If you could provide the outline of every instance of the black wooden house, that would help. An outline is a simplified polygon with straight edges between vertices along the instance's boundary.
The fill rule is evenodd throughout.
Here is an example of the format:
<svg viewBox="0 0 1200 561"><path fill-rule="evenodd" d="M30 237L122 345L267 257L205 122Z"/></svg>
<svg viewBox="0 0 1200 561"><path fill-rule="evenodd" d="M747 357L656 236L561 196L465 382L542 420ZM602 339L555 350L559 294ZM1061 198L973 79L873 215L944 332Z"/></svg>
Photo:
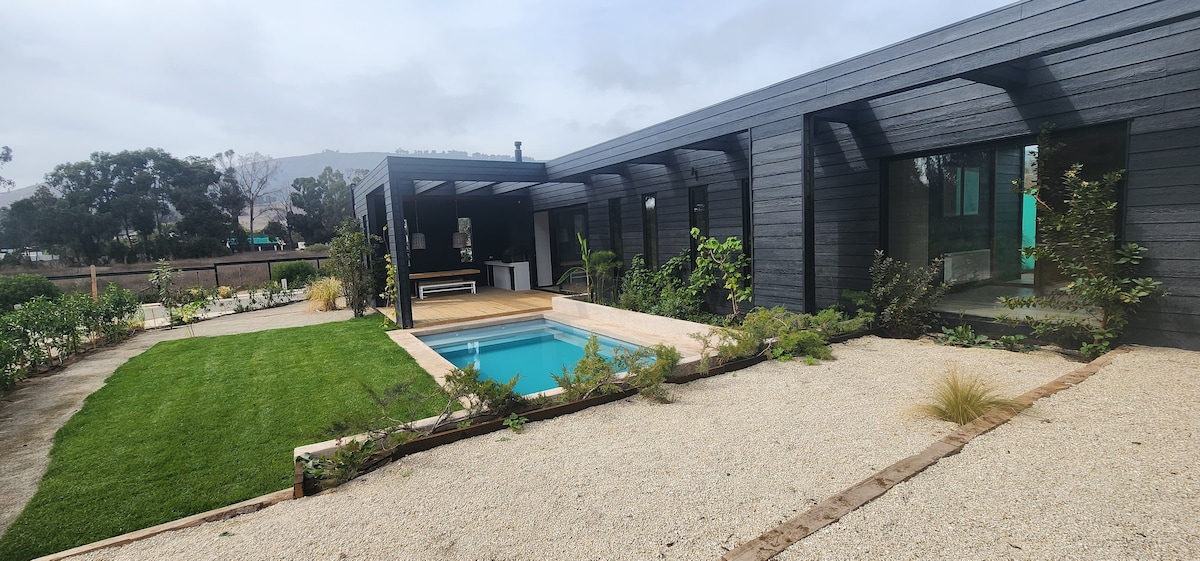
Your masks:
<svg viewBox="0 0 1200 561"><path fill-rule="evenodd" d="M403 282L409 273L403 215L410 230L446 231L426 237L429 250L411 252L412 271L460 268L466 263L515 255L533 262L534 285L551 285L578 256L574 234L583 234L594 248L612 248L627 261L642 252L650 263L660 262L689 247L691 226L717 237L742 236L752 257L754 304L812 311L839 302L845 289L865 290L874 249L917 263L943 254L948 278L958 285L962 311L971 314L971 295L984 298L1042 286L1050 272L1020 257L1019 248L1032 242L1033 208L1010 185L1029 172L1029 153L1043 124L1053 123L1065 160L1082 163L1088 176L1124 168L1119 236L1150 248L1144 272L1162 281L1172 294L1142 307L1129 340L1200 350L1200 3L1195 0L1026 0L841 62L546 162L506 162L390 157L355 189L355 212L367 230L385 236ZM450 231L470 230L471 250L452 246ZM403 325L412 326L407 293L396 306Z"/></svg>

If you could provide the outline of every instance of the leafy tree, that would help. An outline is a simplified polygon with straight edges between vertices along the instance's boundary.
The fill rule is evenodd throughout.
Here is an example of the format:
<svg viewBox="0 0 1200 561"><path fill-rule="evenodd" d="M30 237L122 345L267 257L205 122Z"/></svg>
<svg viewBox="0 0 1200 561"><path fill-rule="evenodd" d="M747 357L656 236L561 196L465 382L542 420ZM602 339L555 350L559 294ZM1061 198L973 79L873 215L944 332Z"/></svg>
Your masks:
<svg viewBox="0 0 1200 561"><path fill-rule="evenodd" d="M129 247L139 247L148 259L163 250L151 243L153 236L164 235L164 225L172 214L172 197L177 189L205 189L217 179L211 164L203 160L182 161L160 149L148 149L115 153L95 152L87 161L57 165L46 177L47 185L61 195L61 204L49 205L50 223L64 230L58 244L74 252L77 260L96 261L111 238L122 234Z"/></svg>
<svg viewBox="0 0 1200 561"><path fill-rule="evenodd" d="M297 233L308 243L323 243L331 239L342 221L351 216L351 190L344 174L328 166L316 177L297 178L293 180L289 199L292 207L304 212L288 212L286 218L289 228Z"/></svg>
<svg viewBox="0 0 1200 561"><path fill-rule="evenodd" d="M342 283L343 293L355 316L362 317L368 302L374 291L374 280L365 260L371 251L371 243L378 240L377 236L368 236L360 230L354 219L348 219L338 228L336 236L331 240L329 252L329 267Z"/></svg>
<svg viewBox="0 0 1200 561"><path fill-rule="evenodd" d="M213 188L220 180L220 175L211 159L190 157L182 161L178 173L179 183L169 193L169 202L182 216L172 229L172 257L208 256L223 251L225 239L234 233L234 219L223 213L217 203L218 198Z"/></svg>
<svg viewBox="0 0 1200 561"><path fill-rule="evenodd" d="M221 179L209 186L209 196L217 207L235 223L246 209L246 205L251 203L246 198L246 194L241 192L241 187L238 183L238 173L232 168L222 166L228 162L222 162L218 154L216 160L218 171L221 171ZM233 155L233 151L229 150L229 155Z"/></svg>
<svg viewBox="0 0 1200 561"><path fill-rule="evenodd" d="M104 257L126 260L142 252L147 258L173 256L204 256L225 250L223 241L234 228L233 223L218 207L219 193L214 187L221 180L211 160L192 157L180 160L159 148L115 153L96 152L86 161L61 164L46 176L47 183L30 198L14 202L0 217L0 230L6 243L21 247L42 246L78 263L96 263Z"/></svg>

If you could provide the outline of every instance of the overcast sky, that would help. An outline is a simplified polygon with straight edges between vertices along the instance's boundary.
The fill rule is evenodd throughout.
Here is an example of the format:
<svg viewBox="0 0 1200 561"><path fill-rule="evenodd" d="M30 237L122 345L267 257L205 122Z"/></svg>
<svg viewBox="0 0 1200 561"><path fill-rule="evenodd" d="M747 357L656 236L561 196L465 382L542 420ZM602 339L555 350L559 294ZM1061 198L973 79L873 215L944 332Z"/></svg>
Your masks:
<svg viewBox="0 0 1200 561"><path fill-rule="evenodd" d="M331 149L347 152L427 149L510 154L513 140L523 140L525 154L543 161L1007 4L1010 0L663 0L360 1L356 2L257 1L0 1L0 145L12 146L14 159L0 173L23 187L36 183L57 164L86 159L91 152L160 147L177 156L209 156L226 149L288 157Z"/></svg>

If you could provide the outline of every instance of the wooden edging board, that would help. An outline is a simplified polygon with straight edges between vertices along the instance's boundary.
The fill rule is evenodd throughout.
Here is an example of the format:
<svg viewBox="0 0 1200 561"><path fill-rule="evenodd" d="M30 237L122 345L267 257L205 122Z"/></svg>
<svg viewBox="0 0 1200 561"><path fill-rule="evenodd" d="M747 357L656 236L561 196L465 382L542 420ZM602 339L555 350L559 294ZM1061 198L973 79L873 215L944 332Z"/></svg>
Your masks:
<svg viewBox="0 0 1200 561"><path fill-rule="evenodd" d="M204 523L224 520L239 515L251 513L292 498L292 489L286 489L228 506L201 513L77 547L38 558L33 561L55 561L109 547L113 547L148 538L165 532L197 526Z"/></svg>
<svg viewBox="0 0 1200 561"><path fill-rule="evenodd" d="M1022 411L1032 406L1035 401L1067 389L1083 381L1111 363L1115 355L1130 352L1128 348L1122 346L1069 373L1017 397L1014 408L987 414L936 441L921 452L903 459L797 515L756 538L742 544L720 557L721 561L764 561L776 556L788 547L882 495L896 485L913 477L942 459L959 453L967 443L1005 423Z"/></svg>

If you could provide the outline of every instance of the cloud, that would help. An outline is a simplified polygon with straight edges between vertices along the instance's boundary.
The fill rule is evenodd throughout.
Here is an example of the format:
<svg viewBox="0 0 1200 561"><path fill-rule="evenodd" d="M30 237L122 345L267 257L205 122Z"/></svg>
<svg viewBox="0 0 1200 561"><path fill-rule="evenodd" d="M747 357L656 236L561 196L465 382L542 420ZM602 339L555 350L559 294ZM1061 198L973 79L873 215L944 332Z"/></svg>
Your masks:
<svg viewBox="0 0 1200 561"><path fill-rule="evenodd" d="M391 151L398 147L507 153L513 140L522 139L530 157L549 159L952 22L1007 1L916 0L901 3L860 0L821 4L780 0L646 2L629 0L595 3L531 0L398 3L375 0L351 3L269 0L251 2L179 0L169 6L134 0L88 3L49 0L8 4L0 24L0 59L5 63L5 84L0 90L4 122L0 143L12 146L15 160L0 170L21 186L35 183L56 164L85 159L93 151L161 147L178 156L207 156L226 149L286 156L335 149L346 151Z"/></svg>

